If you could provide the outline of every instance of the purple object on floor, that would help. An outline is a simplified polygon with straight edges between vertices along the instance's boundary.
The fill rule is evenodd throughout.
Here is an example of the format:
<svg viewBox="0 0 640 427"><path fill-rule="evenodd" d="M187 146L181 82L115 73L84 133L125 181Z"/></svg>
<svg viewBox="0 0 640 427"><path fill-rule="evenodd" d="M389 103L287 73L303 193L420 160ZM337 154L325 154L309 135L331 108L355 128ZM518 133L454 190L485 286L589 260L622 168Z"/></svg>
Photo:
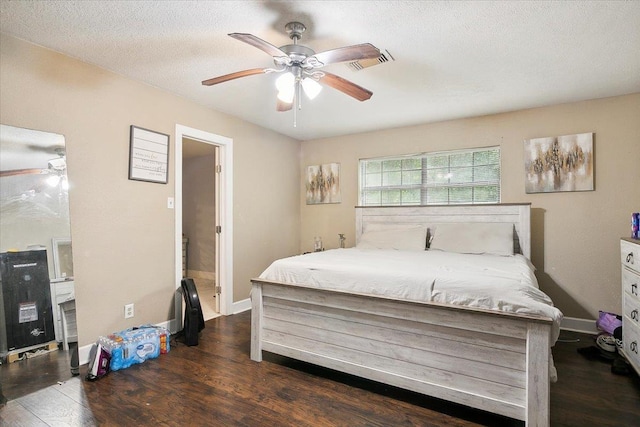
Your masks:
<svg viewBox="0 0 640 427"><path fill-rule="evenodd" d="M596 323L596 327L600 330L612 335L617 327L622 326L621 316L609 312L599 311L599 317Z"/></svg>

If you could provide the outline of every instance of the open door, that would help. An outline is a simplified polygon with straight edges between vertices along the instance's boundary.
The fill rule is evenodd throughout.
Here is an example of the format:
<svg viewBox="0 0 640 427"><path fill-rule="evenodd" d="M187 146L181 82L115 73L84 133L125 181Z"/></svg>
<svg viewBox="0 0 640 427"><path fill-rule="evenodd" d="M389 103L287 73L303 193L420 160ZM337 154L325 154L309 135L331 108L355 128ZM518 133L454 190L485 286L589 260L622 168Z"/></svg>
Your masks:
<svg viewBox="0 0 640 427"><path fill-rule="evenodd" d="M221 268L220 261L220 240L222 232L221 217L220 213L221 209L221 194L222 192L220 184L221 180L222 166L220 160L220 147L216 145L214 150L215 154L215 224L215 270L216 274L215 291L215 310L217 313L221 313L221 305L222 291L220 269Z"/></svg>

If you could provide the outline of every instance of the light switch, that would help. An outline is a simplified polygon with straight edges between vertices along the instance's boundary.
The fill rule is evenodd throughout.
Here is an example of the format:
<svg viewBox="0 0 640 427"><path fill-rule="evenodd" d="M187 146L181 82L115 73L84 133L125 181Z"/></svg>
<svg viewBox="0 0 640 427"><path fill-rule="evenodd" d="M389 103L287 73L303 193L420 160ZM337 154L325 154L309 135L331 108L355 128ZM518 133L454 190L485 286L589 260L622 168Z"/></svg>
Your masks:
<svg viewBox="0 0 640 427"><path fill-rule="evenodd" d="M174 198L172 197L168 197L167 202L167 208L169 209L173 209L174 207Z"/></svg>

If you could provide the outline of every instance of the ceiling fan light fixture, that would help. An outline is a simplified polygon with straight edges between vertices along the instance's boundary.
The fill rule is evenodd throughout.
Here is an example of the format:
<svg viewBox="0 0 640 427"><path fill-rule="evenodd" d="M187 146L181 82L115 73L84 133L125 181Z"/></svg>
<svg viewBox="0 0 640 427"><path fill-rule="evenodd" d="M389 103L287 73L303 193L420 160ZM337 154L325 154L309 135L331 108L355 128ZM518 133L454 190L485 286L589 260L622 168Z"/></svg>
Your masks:
<svg viewBox="0 0 640 427"><path fill-rule="evenodd" d="M322 86L312 78L307 77L303 79L301 83L304 91L310 100L312 100L322 91Z"/></svg>
<svg viewBox="0 0 640 427"><path fill-rule="evenodd" d="M276 88L280 91L285 91L294 86L295 78L295 77L291 72L287 71L278 77L275 82Z"/></svg>
<svg viewBox="0 0 640 427"><path fill-rule="evenodd" d="M278 97L282 102L289 103L293 101L295 89L295 76L290 72L286 72L279 76L276 80L275 84L278 91Z"/></svg>
<svg viewBox="0 0 640 427"><path fill-rule="evenodd" d="M285 90L283 90L279 91L277 96L279 100L287 104L289 104L293 102L294 94L294 88L293 86Z"/></svg>
<svg viewBox="0 0 640 427"><path fill-rule="evenodd" d="M61 157L49 160L48 164L48 168L51 170L58 171L64 171L66 168L66 162L62 154Z"/></svg>
<svg viewBox="0 0 640 427"><path fill-rule="evenodd" d="M51 187L56 187L60 181L60 179L61 179L59 175L52 175L46 179L47 184Z"/></svg>

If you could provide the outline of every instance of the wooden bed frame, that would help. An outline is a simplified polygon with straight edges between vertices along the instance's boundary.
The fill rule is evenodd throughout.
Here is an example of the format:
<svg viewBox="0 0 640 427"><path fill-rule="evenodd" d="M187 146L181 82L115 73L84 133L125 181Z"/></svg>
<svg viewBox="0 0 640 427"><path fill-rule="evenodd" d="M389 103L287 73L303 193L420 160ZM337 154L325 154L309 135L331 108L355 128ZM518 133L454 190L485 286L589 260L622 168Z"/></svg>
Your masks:
<svg viewBox="0 0 640 427"><path fill-rule="evenodd" d="M525 421L530 426L549 426L549 367L552 319L435 303L401 300L253 279L252 284L252 326L251 359L260 362L263 350L498 414ZM530 257L530 204L490 205L397 207L356 207L356 228L357 240L365 230L396 229L421 223L433 230L441 223L506 222L514 224L515 247L525 256Z"/></svg>

